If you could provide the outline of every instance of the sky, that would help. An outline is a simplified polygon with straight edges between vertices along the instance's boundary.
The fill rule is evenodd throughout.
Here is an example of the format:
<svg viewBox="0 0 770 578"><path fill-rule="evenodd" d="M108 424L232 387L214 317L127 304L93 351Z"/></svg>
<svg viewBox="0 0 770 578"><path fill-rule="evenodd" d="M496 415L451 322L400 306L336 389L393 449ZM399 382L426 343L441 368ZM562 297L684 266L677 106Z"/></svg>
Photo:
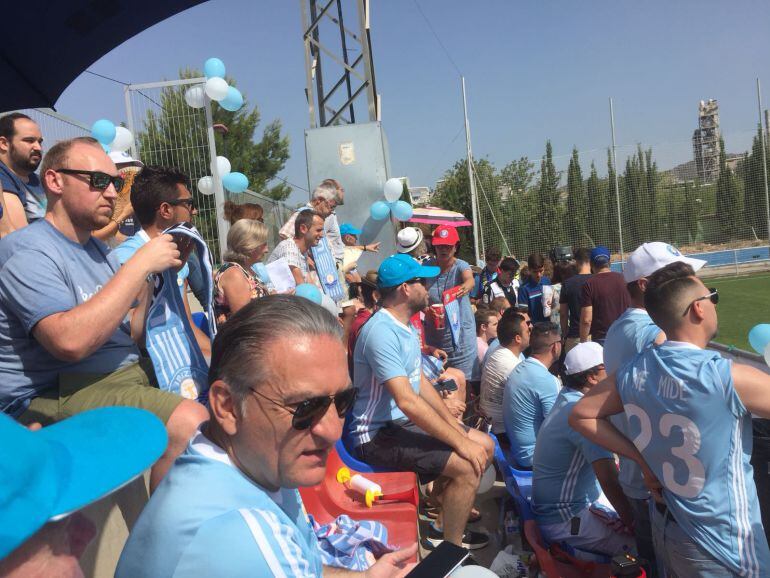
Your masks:
<svg viewBox="0 0 770 578"><path fill-rule="evenodd" d="M605 173L606 149L611 143L608 97L614 100L619 165L637 143L651 147L661 169L692 159L691 134L697 126L697 102L714 97L719 101L722 130L729 153L747 150L757 125L756 77L763 81L764 103L770 100L770 3L754 0L649 0L641 3L628 0L465 0L371 0L371 32L377 87L382 103L382 123L389 143L392 176L408 176L412 186L432 186L465 152L460 74L465 76L474 157L487 159L499 168L524 155L537 162L551 139L558 169L565 169L573 145L580 149L584 175L591 160ZM179 68L199 67L211 56L222 59L251 104L258 106L264 124L278 118L290 140L290 158L280 175L297 186L291 201L306 199L307 180L303 132L308 126L300 3L296 0L211 0L177 15L133 37L91 65L88 70L126 82L139 83L178 78ZM58 111L89 125L101 117L120 122L126 117L122 85L84 73L69 86L55 105Z"/></svg>

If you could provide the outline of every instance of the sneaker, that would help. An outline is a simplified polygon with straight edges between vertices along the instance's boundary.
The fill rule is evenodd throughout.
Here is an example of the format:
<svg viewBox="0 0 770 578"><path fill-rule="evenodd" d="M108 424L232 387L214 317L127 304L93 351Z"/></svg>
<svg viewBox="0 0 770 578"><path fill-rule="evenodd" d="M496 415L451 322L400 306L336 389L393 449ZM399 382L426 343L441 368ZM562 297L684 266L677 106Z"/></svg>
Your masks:
<svg viewBox="0 0 770 578"><path fill-rule="evenodd" d="M466 530L462 539L462 547L472 550L479 549L486 547L489 542L489 538L484 534L477 532ZM434 547L444 541L443 531L436 529L434 525L430 524L426 538Z"/></svg>

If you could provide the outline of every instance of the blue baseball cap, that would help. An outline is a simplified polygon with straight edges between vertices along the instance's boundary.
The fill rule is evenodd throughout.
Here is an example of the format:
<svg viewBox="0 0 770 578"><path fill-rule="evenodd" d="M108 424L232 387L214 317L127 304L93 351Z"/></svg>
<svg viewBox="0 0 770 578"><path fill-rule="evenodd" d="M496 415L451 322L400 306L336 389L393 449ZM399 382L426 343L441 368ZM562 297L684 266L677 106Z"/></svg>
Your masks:
<svg viewBox="0 0 770 578"><path fill-rule="evenodd" d="M398 253L385 259L380 266L378 270L378 287L383 288L394 287L412 279L421 278L432 278L437 276L440 272L440 268L435 266L424 266L407 254Z"/></svg>
<svg viewBox="0 0 770 578"><path fill-rule="evenodd" d="M348 223L343 223L340 227L340 233L342 236L347 235L359 236L363 232L359 229L355 228L352 224Z"/></svg>
<svg viewBox="0 0 770 578"><path fill-rule="evenodd" d="M610 252L608 248L604 246L597 246L592 249L590 254L591 262L596 265L604 265L609 263L611 256Z"/></svg>
<svg viewBox="0 0 770 578"><path fill-rule="evenodd" d="M60 519L107 495L140 475L161 456L167 445L166 429L162 422L148 411L129 407L106 407L83 412L37 431L31 431L0 412L0 503L0 560L12 552L46 523Z"/></svg>

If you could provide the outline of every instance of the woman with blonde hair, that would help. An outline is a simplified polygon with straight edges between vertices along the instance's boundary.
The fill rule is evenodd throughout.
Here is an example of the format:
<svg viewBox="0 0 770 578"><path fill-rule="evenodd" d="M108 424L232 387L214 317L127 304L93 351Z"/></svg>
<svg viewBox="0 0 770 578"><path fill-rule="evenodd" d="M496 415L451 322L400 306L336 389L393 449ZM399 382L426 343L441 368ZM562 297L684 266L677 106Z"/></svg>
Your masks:
<svg viewBox="0 0 770 578"><path fill-rule="evenodd" d="M215 296L214 307L217 323L221 324L234 313L254 299L266 296L269 291L252 270L252 265L261 261L267 251L268 228L261 222L250 219L240 219L233 224L227 235L227 249L224 255L224 263L215 274Z"/></svg>

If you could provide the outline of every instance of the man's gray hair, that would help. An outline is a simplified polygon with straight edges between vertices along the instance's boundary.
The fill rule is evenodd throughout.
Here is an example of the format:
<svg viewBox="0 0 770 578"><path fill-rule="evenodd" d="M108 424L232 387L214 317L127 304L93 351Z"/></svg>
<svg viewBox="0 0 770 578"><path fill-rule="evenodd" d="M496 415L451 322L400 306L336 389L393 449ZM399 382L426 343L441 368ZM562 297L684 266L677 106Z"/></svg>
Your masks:
<svg viewBox="0 0 770 578"><path fill-rule="evenodd" d="M209 375L209 385L220 379L227 383L240 407L252 387L258 387L273 378L272 359L266 354L275 341L285 338L296 339L305 336L329 336L342 341L342 330L337 319L324 308L302 297L286 295L271 295L252 301L234 314L222 326L213 343Z"/></svg>
<svg viewBox="0 0 770 578"><path fill-rule="evenodd" d="M338 201L338 195L337 188L331 183L325 181L316 187L311 194L311 201Z"/></svg>

